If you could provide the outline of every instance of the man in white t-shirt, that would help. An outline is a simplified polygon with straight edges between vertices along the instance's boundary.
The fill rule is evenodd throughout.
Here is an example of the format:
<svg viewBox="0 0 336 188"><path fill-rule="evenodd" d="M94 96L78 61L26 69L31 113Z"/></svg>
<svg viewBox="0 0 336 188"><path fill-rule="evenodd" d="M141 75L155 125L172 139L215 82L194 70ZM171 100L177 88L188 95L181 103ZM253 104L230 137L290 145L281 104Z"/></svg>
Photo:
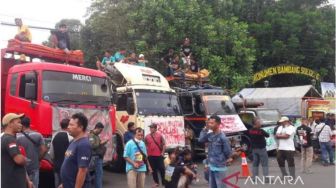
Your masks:
<svg viewBox="0 0 336 188"><path fill-rule="evenodd" d="M295 153L294 138L296 130L294 126L292 125L291 124L288 118L289 117L280 117L282 118L278 121L283 125L278 128L275 136L278 140L278 144L277 161L281 171L283 177L284 176L288 176L287 169L286 171L285 165L285 161L287 161L289 169L289 173L294 179L295 177L295 170L294 155Z"/></svg>

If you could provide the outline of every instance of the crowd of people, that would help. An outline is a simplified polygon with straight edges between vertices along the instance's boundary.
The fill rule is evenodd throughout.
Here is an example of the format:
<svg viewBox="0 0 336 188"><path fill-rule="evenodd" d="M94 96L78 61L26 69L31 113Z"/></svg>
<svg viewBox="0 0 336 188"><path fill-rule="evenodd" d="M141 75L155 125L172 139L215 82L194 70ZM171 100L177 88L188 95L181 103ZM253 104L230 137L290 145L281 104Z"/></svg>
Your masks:
<svg viewBox="0 0 336 188"><path fill-rule="evenodd" d="M191 42L189 38L185 38L182 44L178 53L175 53L174 48L170 48L168 49L168 53L161 59L163 62L166 68L166 76L180 76L183 80L185 77L185 73L198 73L200 70L199 64L197 62L192 51Z"/></svg>
<svg viewBox="0 0 336 188"><path fill-rule="evenodd" d="M23 114L7 113L2 120L1 147L1 187L28 187L39 187L39 177L40 161L49 155L53 164L55 184L56 188L91 187L102 188L103 160L106 150L105 146L108 140L102 140L99 136L105 126L99 121L87 135L88 119L83 113L76 113L69 119L63 119L60 123L61 130L54 135L51 141L49 152L46 146L43 136L30 128L30 119ZM198 166L193 162L191 150L187 147L183 148L167 148L164 137L157 130L157 124L150 124L148 134L144 136L144 129L136 128L134 122L129 122L128 130L124 135L125 146L123 156L126 162L127 183L129 188L145 188L146 173L151 173L154 181L153 187L163 186L167 188L188 187L199 180ZM288 117L282 117L274 129L274 133L277 144L277 161L283 178L289 176L293 178L297 176L294 157L295 151L294 136L298 136L301 153L301 173L309 174L313 173L312 162L317 151L321 151L321 165L326 166L335 165L334 151L332 139L335 129L335 114L328 114L326 121L322 118L315 119L309 118L301 118L301 125L295 128ZM206 144L207 156L204 162L204 177L209 183L210 188L224 188L223 180L226 176L226 172L236 153L232 150L230 142L220 128L221 120L219 116L213 115L207 120L207 124L201 132L199 138L199 142ZM253 127L248 130L251 139L253 160L252 167L252 179L257 181L259 164L262 168L264 181L269 183L269 162L265 138L271 136L261 128L261 121L258 117L253 120ZM164 158L167 151L168 156Z"/></svg>
<svg viewBox="0 0 336 188"><path fill-rule="evenodd" d="M97 57L96 65L98 70L105 70L110 66L114 65L116 63L123 63L140 66L145 67L148 62L145 58L144 54L140 54L139 56L134 52L130 52L127 57L126 52L126 50L125 49L121 49L115 53L114 52L113 56L110 50L106 50L104 53L104 56L102 60L101 60Z"/></svg>

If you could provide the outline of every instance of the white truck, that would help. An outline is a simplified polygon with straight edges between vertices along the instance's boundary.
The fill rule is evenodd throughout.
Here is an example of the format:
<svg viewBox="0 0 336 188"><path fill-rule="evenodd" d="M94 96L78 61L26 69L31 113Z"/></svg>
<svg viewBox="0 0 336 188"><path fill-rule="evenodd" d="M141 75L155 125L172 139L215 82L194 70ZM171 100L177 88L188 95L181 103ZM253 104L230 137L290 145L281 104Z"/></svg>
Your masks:
<svg viewBox="0 0 336 188"><path fill-rule="evenodd" d="M177 96L174 90L170 88L167 80L157 71L151 68L132 65L121 63L115 63L113 66L107 67L106 71L110 78L112 83L112 90L114 90L113 100L116 105L117 153L122 154L124 145L123 136L127 129L128 122L134 122L136 127L142 127L145 131L146 136L149 132L149 125L155 122L158 126L158 130L164 137L168 148L177 147L184 147L185 143L184 120L178 101ZM122 155L118 155L120 158L114 168L122 170L123 166L123 162Z"/></svg>

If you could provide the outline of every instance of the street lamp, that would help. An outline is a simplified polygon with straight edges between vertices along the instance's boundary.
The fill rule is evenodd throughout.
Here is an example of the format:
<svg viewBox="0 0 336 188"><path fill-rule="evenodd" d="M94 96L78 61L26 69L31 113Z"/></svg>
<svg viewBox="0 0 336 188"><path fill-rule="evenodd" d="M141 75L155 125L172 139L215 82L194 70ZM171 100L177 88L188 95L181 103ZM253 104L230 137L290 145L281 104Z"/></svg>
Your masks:
<svg viewBox="0 0 336 188"><path fill-rule="evenodd" d="M264 86L267 88L269 85L269 81L267 80L264 81Z"/></svg>

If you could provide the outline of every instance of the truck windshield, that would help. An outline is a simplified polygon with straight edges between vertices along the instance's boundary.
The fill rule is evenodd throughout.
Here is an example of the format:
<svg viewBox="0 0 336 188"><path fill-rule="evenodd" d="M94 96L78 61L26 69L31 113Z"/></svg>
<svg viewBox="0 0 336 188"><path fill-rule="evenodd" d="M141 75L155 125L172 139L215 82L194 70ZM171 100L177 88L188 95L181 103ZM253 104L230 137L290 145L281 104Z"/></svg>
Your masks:
<svg viewBox="0 0 336 188"><path fill-rule="evenodd" d="M237 114L237 113L231 100L229 96L221 95L206 95L208 96L203 96L203 100L205 105L206 111L208 115L211 115L216 113L218 115L222 115Z"/></svg>
<svg viewBox="0 0 336 188"><path fill-rule="evenodd" d="M141 115L172 115L170 116L177 115L181 115L181 111L178 104L177 97L175 93L167 92L164 93L151 90L136 90L135 93L138 112Z"/></svg>
<svg viewBox="0 0 336 188"><path fill-rule="evenodd" d="M257 113L259 118L260 116L260 118L264 124L276 123L280 118L281 115L280 114L277 110L268 109L266 110L258 110Z"/></svg>
<svg viewBox="0 0 336 188"><path fill-rule="evenodd" d="M103 78L85 75L53 71L43 71L42 92L42 96L43 100L50 102L64 102L80 104L85 104L104 105L109 104L110 96L109 90L107 88L107 81Z"/></svg>

